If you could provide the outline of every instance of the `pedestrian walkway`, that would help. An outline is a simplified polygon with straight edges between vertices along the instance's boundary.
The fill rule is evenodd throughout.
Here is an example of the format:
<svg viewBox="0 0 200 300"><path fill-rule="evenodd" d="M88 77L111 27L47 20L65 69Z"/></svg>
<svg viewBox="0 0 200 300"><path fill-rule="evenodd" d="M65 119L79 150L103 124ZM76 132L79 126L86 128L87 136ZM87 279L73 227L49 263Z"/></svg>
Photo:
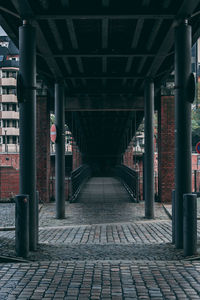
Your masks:
<svg viewBox="0 0 200 300"><path fill-rule="evenodd" d="M126 191L119 181L113 178L91 178L85 186L76 203L66 203L66 218L62 220L55 220L55 203L43 205L40 211L40 223L38 251L30 253L27 263L0 263L0 299L67 299L72 300L101 299L200 299L200 263L197 256L185 260L182 250L175 249L171 242L171 221L160 203L155 203L156 218L152 220L144 219L144 203L133 203ZM14 257L14 231L0 231L0 254ZM0 218L3 213L2 219L6 226L13 226L14 209L13 204L3 204L4 214L0 205ZM200 237L200 227L198 233Z"/></svg>

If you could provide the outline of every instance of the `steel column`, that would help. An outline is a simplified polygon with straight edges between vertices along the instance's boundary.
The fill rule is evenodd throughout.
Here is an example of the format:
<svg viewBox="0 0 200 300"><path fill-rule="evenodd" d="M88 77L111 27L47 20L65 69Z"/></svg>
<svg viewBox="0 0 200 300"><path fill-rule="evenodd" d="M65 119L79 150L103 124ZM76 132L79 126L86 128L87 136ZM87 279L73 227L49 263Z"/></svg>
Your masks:
<svg viewBox="0 0 200 300"><path fill-rule="evenodd" d="M184 236L183 240L183 244L184 256L188 256L195 255L197 251L197 195L195 194L184 194L183 197L183 236Z"/></svg>
<svg viewBox="0 0 200 300"><path fill-rule="evenodd" d="M55 169L55 187L56 209L56 218L59 219L65 218L65 129L64 127L65 123L64 112L65 114L64 101L64 88L63 84L59 82L55 84L55 122L57 129L57 138L55 146L56 150Z"/></svg>
<svg viewBox="0 0 200 300"><path fill-rule="evenodd" d="M37 233L36 214L36 144L36 91L34 87L36 86L36 35L35 28L26 21L24 21L22 26L19 29L19 54L20 58L19 63L19 73L21 76L23 84L23 96L20 100L19 111L20 109L20 118L19 122L20 126L20 194L25 194L29 195L29 240L30 250L36 250L37 244L36 231Z"/></svg>
<svg viewBox="0 0 200 300"><path fill-rule="evenodd" d="M189 26L187 20L186 20L175 28L175 191L175 203L176 233L175 242L176 248L183 248L183 194L191 193L192 189L191 180L191 104L187 101L186 90L187 82L191 69L191 26Z"/></svg>
<svg viewBox="0 0 200 300"><path fill-rule="evenodd" d="M152 80L150 79L146 79L145 84L145 157L144 155L145 163L145 217L149 219L155 218L154 217L154 84Z"/></svg>

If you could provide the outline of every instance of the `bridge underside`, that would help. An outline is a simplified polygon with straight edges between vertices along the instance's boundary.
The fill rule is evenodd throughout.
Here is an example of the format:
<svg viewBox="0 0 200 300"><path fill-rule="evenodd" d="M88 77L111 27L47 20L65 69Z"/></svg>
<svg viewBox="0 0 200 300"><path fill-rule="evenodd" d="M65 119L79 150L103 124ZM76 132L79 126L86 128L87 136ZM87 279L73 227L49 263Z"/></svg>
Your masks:
<svg viewBox="0 0 200 300"><path fill-rule="evenodd" d="M193 99L190 87L191 71L191 47L200 35L200 23L199 18L200 0L166 0L160 1L148 0L136 1L128 0L124 2L116 0L73 0L48 1L42 0L5 1L1 7L0 23L13 41L19 46L20 62L19 100L20 104L20 193L30 195L30 247L33 251L36 247L36 189L36 133L35 129L36 73L45 81L49 88L49 106L55 111L57 131L56 152L56 196L57 218L64 218L65 214L64 182L65 178L64 145L65 117L85 161L93 165L101 166L105 169L121 162L120 157L126 150L145 114L145 217L154 219L154 128L153 124L154 104L156 109L160 109L160 90L161 84L175 68L176 136L176 159L175 166L177 237L176 244L177 248L183 247L183 194L191 192L191 103Z"/></svg>
<svg viewBox="0 0 200 300"><path fill-rule="evenodd" d="M171 0L165 1L126 1L126 5L120 1L104 0L100 1L64 0L53 1L37 0L30 0L16 1L12 0L4 3L1 7L0 23L14 42L19 45L18 27L22 25L22 20L31 20L37 31L36 47L37 65L37 72L48 84L52 88L55 81L62 79L65 91L65 110L70 111L81 111L75 115L82 127L70 126L79 146L87 145L87 152L93 154L101 151L102 155L123 153L135 132L134 124L141 122L144 108L144 96L145 78L149 77L154 79L156 95L162 81L167 78L174 68L174 26L178 24L180 20L188 17L193 29L192 37L194 43L199 35L199 16L189 17L200 9L198 1L175 1ZM114 111L118 111L114 113L100 113L96 115L92 111ZM135 115L130 118L130 111L135 111ZM70 124L68 112L65 118ZM51 100L51 107L54 108L54 100ZM155 100L155 104L160 101L158 96ZM127 118L133 121L127 123Z"/></svg>

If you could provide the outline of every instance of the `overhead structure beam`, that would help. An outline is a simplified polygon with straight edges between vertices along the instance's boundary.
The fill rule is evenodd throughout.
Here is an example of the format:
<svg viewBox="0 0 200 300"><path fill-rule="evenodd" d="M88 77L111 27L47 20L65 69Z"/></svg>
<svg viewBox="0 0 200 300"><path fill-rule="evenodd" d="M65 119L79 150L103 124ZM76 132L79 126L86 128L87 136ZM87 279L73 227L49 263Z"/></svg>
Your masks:
<svg viewBox="0 0 200 300"><path fill-rule="evenodd" d="M104 7L109 7L110 1L111 0L102 0L102 3Z"/></svg>
<svg viewBox="0 0 200 300"><path fill-rule="evenodd" d="M148 7L150 3L150 0L143 0L143 3L142 3L144 7Z"/></svg>
<svg viewBox="0 0 200 300"><path fill-rule="evenodd" d="M138 19L134 35L133 40L131 46L132 49L136 49L136 48L138 44L140 36L141 38L141 33L144 23L144 19L140 18L142 19Z"/></svg>
<svg viewBox="0 0 200 300"><path fill-rule="evenodd" d="M121 79L125 78L132 79L143 79L146 77L144 76L134 74L132 76L130 73L116 74L111 74L111 75L103 73L104 74L94 74L96 75L91 74L85 75L83 74L79 75L71 74L68 76L62 77L65 79L73 79L71 78L80 79L103 79Z"/></svg>
<svg viewBox="0 0 200 300"><path fill-rule="evenodd" d="M97 99L85 98L81 99L77 97L67 97L65 106L65 110L68 111L136 111L134 110L143 111L144 109L144 101L142 97L133 97L126 99L128 98L123 97L123 99L119 98L118 99L114 98L112 99L110 98L106 99L102 98L100 102L99 99Z"/></svg>
<svg viewBox="0 0 200 300"><path fill-rule="evenodd" d="M88 53L86 52L75 51L71 51L67 53L55 54L52 56L56 58L69 57L86 57L90 58L90 57L94 58L103 57L125 57L144 57L142 56L149 57L154 57L157 55L158 57L161 56L165 58L167 56L165 55L160 53L158 56L156 53L146 52L135 52L135 53L130 51L124 52L124 51L120 53L121 52L109 52L101 51Z"/></svg>
<svg viewBox="0 0 200 300"><path fill-rule="evenodd" d="M110 14L104 13L100 14L96 13L86 14L76 14L72 13L64 14L36 14L35 17L38 20L43 20L52 19L56 20L63 19L69 20L70 19L102 19L106 17L106 18L113 19L172 19L172 20L177 16L174 14L159 14L155 13L139 14L141 13L135 14L130 14L130 12L126 12L128 13L120 14L122 13L116 14Z"/></svg>
<svg viewBox="0 0 200 300"><path fill-rule="evenodd" d="M102 18L102 48L105 49L108 47L108 30L109 22L108 18L104 18L103 20Z"/></svg>
<svg viewBox="0 0 200 300"><path fill-rule="evenodd" d="M61 3L63 7L69 7L70 3L70 0L61 0Z"/></svg>
<svg viewBox="0 0 200 300"><path fill-rule="evenodd" d="M169 53L168 53L172 47L174 40L174 22L172 22L171 26L170 26L168 31L155 57L147 74L147 76L151 77L155 77L156 74L166 57ZM186 17L190 16L193 11L194 11L198 4L198 1L194 0L188 1L189 0L184 0L177 14L176 19L177 19L178 15L181 19L185 16Z"/></svg>
<svg viewBox="0 0 200 300"><path fill-rule="evenodd" d="M162 20L160 19L158 20L156 20L153 27L150 35L147 41L146 46L146 48L149 52L150 51L152 47L156 37L158 33L159 27L161 26L162 22Z"/></svg>
<svg viewBox="0 0 200 300"><path fill-rule="evenodd" d="M71 42L73 50L74 49L78 49L78 42L74 26L73 20L71 19L67 19L66 21L68 29ZM80 56L76 56L76 60L80 73L84 73L84 70L82 60ZM82 80L84 85L86 85L86 81L84 79Z"/></svg>
<svg viewBox="0 0 200 300"><path fill-rule="evenodd" d="M63 44L62 40L60 36L60 34L57 28L56 24L54 20L48 20L48 24L51 30L55 40L57 46L60 51L64 50L63 49Z"/></svg>
<svg viewBox="0 0 200 300"><path fill-rule="evenodd" d="M33 22L36 28L37 32L37 46L38 50L42 53L42 56L46 62L52 74L55 78L59 78L61 73L61 72L55 60L44 35L37 21L35 21ZM22 16L22 17L27 15L28 18L33 18L34 14L27 0L24 0L22 4L22 2L18 3L18 1L16 1L12 0L12 3L17 11L18 11L19 15Z"/></svg>

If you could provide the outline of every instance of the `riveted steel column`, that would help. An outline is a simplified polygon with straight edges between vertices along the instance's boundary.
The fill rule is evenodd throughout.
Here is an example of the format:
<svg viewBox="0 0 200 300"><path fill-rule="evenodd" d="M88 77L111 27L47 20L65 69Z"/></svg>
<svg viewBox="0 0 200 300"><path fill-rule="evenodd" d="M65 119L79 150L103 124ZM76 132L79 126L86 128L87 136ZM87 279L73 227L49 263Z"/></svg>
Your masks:
<svg viewBox="0 0 200 300"><path fill-rule="evenodd" d="M184 20L180 25L175 28L175 219L176 217L175 244L176 248L183 248L183 194L190 193L192 188L191 183L191 105L188 101L185 90L191 70L191 26L189 26L187 20Z"/></svg>
<svg viewBox="0 0 200 300"><path fill-rule="evenodd" d="M36 85L36 35L35 28L26 21L24 21L22 26L19 29L19 73L21 76L23 84L23 96L19 105L20 117L19 123L20 125L20 194L25 194L29 195L29 240L30 250L36 250L37 245L36 230L37 225L36 222L36 91L34 88Z"/></svg>
<svg viewBox="0 0 200 300"><path fill-rule="evenodd" d="M65 188L65 133L64 126L65 122L64 117L65 112L64 103L64 88L63 83L60 83L60 82L55 84L55 122L57 129L56 151L55 168L55 186L56 208L56 218L59 219L65 218L65 192L64 194Z"/></svg>
<svg viewBox="0 0 200 300"><path fill-rule="evenodd" d="M150 219L154 218L154 84L152 80L150 79L146 79L145 84L145 157L144 155L145 163L145 213L145 217Z"/></svg>

